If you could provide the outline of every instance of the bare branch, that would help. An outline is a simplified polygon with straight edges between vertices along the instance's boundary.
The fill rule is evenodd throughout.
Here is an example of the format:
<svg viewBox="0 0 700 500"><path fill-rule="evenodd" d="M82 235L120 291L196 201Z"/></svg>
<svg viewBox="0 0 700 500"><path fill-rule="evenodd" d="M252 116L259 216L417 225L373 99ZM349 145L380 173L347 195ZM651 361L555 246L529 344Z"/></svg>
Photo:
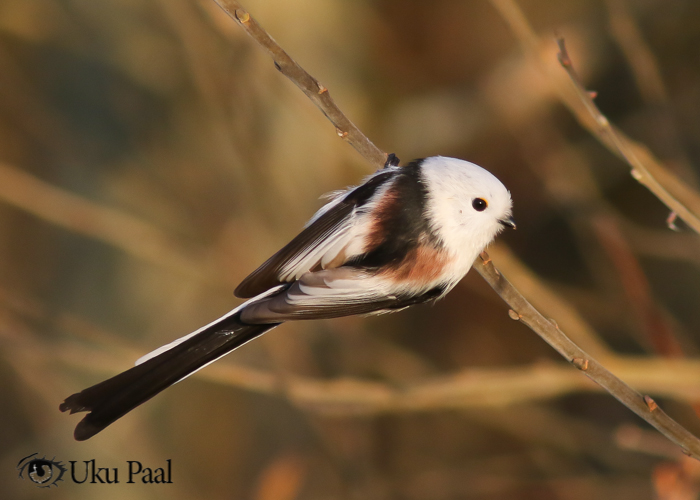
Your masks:
<svg viewBox="0 0 700 500"><path fill-rule="evenodd" d="M272 58L277 69L299 87L333 124L339 137L343 139L353 147L375 168L381 168L386 162L387 154L382 151L352 123L338 107L330 96L328 89L296 63L238 2L234 0L215 0L218 5L233 19L261 46L265 49Z"/></svg>
<svg viewBox="0 0 700 500"><path fill-rule="evenodd" d="M684 452L700 461L700 440L663 412L649 396L643 396L614 375L570 340L553 322L545 318L527 301L493 265L485 251L480 258L474 263L474 267L479 273L511 308L510 317L523 323L529 327L566 359L587 376L596 382L617 399L671 440L683 448Z"/></svg>
<svg viewBox="0 0 700 500"><path fill-rule="evenodd" d="M626 138L622 137L598 108L594 102L591 93L586 90L574 68L566 48L564 39L560 36L557 40L559 48L558 58L561 65L569 75L579 97L585 108L593 118L598 126L597 133L605 137L616 149L620 156L625 159L632 169L631 173L634 179L646 187L674 213L691 227L695 232L700 233L700 219L685 206L660 184L630 146Z"/></svg>
<svg viewBox="0 0 700 500"><path fill-rule="evenodd" d="M559 324L564 325L572 338L581 345L594 357L606 363L614 356L592 327L571 304L540 279L519 259L504 245L500 244L490 248L490 254L499 262L500 268L517 283L522 294L532 298L533 305L549 316L556 317Z"/></svg>
<svg viewBox="0 0 700 500"><path fill-rule="evenodd" d="M564 81L560 71L556 71L548 57L544 56L540 50L540 40L515 0L489 0L504 19L526 53L547 77L562 103L571 111L580 124L592 134L613 153L626 160L620 150L619 143L622 143L625 152L636 159L635 165L631 165L633 170L638 172L637 164L641 164L648 173L642 175L641 182L656 194L645 182L657 184L667 198L660 200L668 206L667 201L683 206L684 212L693 224L684 219L696 232L700 227L696 214L700 214L700 195L670 171L643 145L634 141L608 123L608 127L613 131L617 144L609 134L601 132L601 125L583 99L591 100L592 96L581 86L581 90L577 89L568 81ZM679 212L679 217L683 218Z"/></svg>
<svg viewBox="0 0 700 500"><path fill-rule="evenodd" d="M700 461L700 440L664 413L650 397L639 394L606 369L575 344L553 323L545 318L504 278L485 253L473 264L476 270L511 308L511 317L520 320L539 335L566 359L629 408L682 448L684 452ZM340 136L346 140L377 169L384 165L387 155L374 146L368 138L348 120L331 100L327 90L290 58L256 21L235 0L214 0L252 36L273 58L277 67L301 89L337 127ZM633 170L641 173L640 181L645 185L652 185L665 197L661 200L700 233L700 221L660 186L641 163L633 165ZM520 12L519 24L525 35L530 35L530 41L535 38L525 19ZM618 148L621 154L631 154L623 142ZM588 100L592 104L590 96L583 90ZM378 398L386 396L379 391ZM614 134L613 141L621 138Z"/></svg>

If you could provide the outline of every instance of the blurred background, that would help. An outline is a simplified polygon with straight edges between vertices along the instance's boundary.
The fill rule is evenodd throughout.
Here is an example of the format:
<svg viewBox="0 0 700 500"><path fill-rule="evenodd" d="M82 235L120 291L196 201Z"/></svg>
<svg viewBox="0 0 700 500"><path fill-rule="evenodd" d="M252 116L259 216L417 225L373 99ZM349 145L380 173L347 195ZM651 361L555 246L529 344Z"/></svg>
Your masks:
<svg viewBox="0 0 700 500"><path fill-rule="evenodd" d="M137 357L213 320L241 302L231 294L237 283L294 235L321 204L320 195L358 182L372 170L299 90L276 71L269 57L210 0L1 0L0 5L0 391L0 497L73 499L242 498L257 500L330 499L635 499L690 500L700 492L699 465L564 361L528 328L508 318L506 305L473 271L444 301L388 316L286 324L153 399L87 442L76 443L71 436L79 417L59 413L58 404L67 396L131 366ZM556 64L555 32L565 37L576 68L608 118L649 150L690 189L696 187L700 154L700 5L697 1L521 0L518 7L504 0L433 1L250 0L243 5L296 60L329 89L339 106L381 148L404 160L440 154L474 161L496 174L512 192L518 231L504 233L490 251L494 262L524 295L585 349L699 436L700 347L700 239L681 224L677 233L666 228L667 209L629 175L629 168L580 125L558 96L567 76ZM34 452L66 462L96 459L97 467L120 468L120 485L74 484L69 478L47 492L17 478L16 462ZM126 484L127 459L162 468L171 459L173 485ZM538 38L523 46L528 21Z"/></svg>

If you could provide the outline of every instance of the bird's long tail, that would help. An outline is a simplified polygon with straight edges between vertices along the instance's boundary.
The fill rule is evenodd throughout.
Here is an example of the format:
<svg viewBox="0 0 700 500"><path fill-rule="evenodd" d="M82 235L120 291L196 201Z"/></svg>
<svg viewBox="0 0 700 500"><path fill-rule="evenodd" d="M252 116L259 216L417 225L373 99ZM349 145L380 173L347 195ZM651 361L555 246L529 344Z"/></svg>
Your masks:
<svg viewBox="0 0 700 500"><path fill-rule="evenodd" d="M76 440L81 441L90 438L127 413L167 388L228 353L277 326L280 323L253 325L243 323L240 319L240 312L245 305L238 308L203 328L187 336L157 350L138 361L136 366L111 378L70 396L60 406L60 411L73 413L86 411L90 412L77 424L74 434Z"/></svg>

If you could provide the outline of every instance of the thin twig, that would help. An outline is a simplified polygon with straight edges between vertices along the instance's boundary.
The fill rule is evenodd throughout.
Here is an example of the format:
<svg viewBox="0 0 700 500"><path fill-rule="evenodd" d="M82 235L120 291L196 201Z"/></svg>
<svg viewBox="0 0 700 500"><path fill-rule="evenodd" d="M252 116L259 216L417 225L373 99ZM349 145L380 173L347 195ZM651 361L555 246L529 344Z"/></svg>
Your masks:
<svg viewBox="0 0 700 500"><path fill-rule="evenodd" d="M533 330L566 359L587 376L596 382L617 399L671 440L683 448L684 452L700 461L700 440L663 412L649 396L643 396L623 382L570 340L553 322L543 317L495 267L485 251L480 258L474 263L474 267L479 273L511 308L509 312L510 317L522 322Z"/></svg>
<svg viewBox="0 0 700 500"><path fill-rule="evenodd" d="M700 461L700 440L664 413L649 396L643 396L624 383L577 346L554 324L545 318L504 278L484 252L473 266L511 308L511 316L523 322L539 335L565 358L625 405L655 427L672 441L681 446L684 452ZM348 129L338 127L340 131L348 130L343 137L375 167L382 167L387 156L379 150L347 119L330 98L327 91L283 51L263 28L235 0L215 0L226 12L242 26L251 37L268 51L283 74L300 87L336 126L341 123L352 125L352 134ZM691 225L694 216L668 194L668 201L673 204L673 210ZM642 165L635 168L642 173L643 179L653 185L655 181ZM700 233L700 219L697 223L696 230ZM627 152L623 143L622 149Z"/></svg>
<svg viewBox="0 0 700 500"><path fill-rule="evenodd" d="M549 316L556 317L559 324L564 325L572 338L581 345L594 357L605 362L614 356L592 327L581 315L574 306L565 300L562 296L536 276L534 272L519 259L504 245L496 245L490 249L490 254L500 265L501 269L517 283L523 295L531 297L535 306Z"/></svg>
<svg viewBox="0 0 700 500"><path fill-rule="evenodd" d="M301 89L304 93L324 114L336 128L337 135L351 145L368 161L378 169L386 162L387 154L382 151L350 121L334 102L329 93L328 89L296 63L238 2L234 0L215 0L218 5L248 33L257 43L265 49L272 58L277 69Z"/></svg>
<svg viewBox="0 0 700 500"><path fill-rule="evenodd" d="M490 0L506 22L518 40L525 53L546 76L562 103L570 110L581 125L585 128L613 153L624 159L618 147L608 135L601 132L600 125L581 100L581 94L572 86L570 77L563 78L559 67L554 67L548 56L541 51L541 41L515 0ZM691 216L697 219L694 214L700 214L700 195L670 171L643 145L627 137L622 131L610 126L617 138L624 144L624 148L641 163L655 180L681 204L686 208L685 213L692 212ZM585 97L590 97L584 90ZM697 230L697 225L692 228Z"/></svg>
<svg viewBox="0 0 700 500"><path fill-rule="evenodd" d="M627 140L621 136L602 113L594 102L591 93L585 89L574 67L566 48L564 37L558 37L557 41L559 48L558 60L569 76L581 101L598 126L598 132L607 138L632 168L631 173L634 179L646 187L674 213L692 228L695 232L700 233L700 219L687 208L667 190L659 182L650 172L645 164L640 160L635 152L629 145Z"/></svg>

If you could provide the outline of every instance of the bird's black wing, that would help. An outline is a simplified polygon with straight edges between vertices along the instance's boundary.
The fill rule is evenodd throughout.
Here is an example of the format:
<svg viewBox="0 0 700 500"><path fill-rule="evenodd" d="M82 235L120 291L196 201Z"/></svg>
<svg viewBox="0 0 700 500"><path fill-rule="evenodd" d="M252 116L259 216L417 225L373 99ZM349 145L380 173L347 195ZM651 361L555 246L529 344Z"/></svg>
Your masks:
<svg viewBox="0 0 700 500"><path fill-rule="evenodd" d="M397 174L398 168L392 167L376 172L361 185L338 196L319 211L301 233L241 282L234 292L237 297L244 298L254 297L282 283L295 281L303 274L313 269L325 268L327 263L332 263L332 267L337 267L357 256L357 252L348 254L347 250L357 235L355 222L362 209L372 198L380 187L384 185Z"/></svg>

